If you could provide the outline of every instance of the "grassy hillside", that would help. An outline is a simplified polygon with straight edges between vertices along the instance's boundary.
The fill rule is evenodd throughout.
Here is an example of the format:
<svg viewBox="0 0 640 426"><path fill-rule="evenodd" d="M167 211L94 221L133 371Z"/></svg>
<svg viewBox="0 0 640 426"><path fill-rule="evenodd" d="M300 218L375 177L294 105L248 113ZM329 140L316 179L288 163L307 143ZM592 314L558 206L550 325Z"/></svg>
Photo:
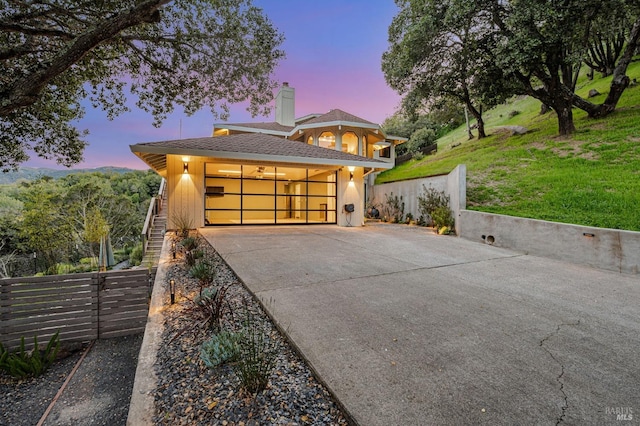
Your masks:
<svg viewBox="0 0 640 426"><path fill-rule="evenodd" d="M594 226L640 231L640 84L626 90L615 113L606 119L590 120L583 111L574 109L574 116L577 132L570 137L557 137L557 121L553 112L543 116L539 115L540 103L532 98L521 97L485 113L488 139L467 141L465 126L459 128L439 139L439 153L418 161L413 160L378 176L377 183L448 173L458 164L467 164L467 200L469 209L510 215ZM611 78L580 81L578 93L584 96L594 87L601 93L594 101L603 101ZM519 124L531 130L526 135L513 136L499 127ZM640 63L634 63L627 72L630 77L640 79Z"/></svg>

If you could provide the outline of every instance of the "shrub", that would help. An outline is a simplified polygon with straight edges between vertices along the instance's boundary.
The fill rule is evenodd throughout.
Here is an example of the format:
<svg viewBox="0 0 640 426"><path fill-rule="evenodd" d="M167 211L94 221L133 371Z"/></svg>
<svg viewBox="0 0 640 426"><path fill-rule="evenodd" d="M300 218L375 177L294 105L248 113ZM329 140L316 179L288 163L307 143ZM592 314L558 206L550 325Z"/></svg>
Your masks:
<svg viewBox="0 0 640 426"><path fill-rule="evenodd" d="M198 238L192 237L187 237L182 240L181 244L185 250L185 262L187 266L194 266L196 259L202 257L203 253L196 250L199 246L199 242Z"/></svg>
<svg viewBox="0 0 640 426"><path fill-rule="evenodd" d="M434 143L438 138L436 133L434 129L426 127L415 130L406 144L408 151L414 154L420 152L421 149L430 145Z"/></svg>
<svg viewBox="0 0 640 426"><path fill-rule="evenodd" d="M383 214L387 221L394 222L402 222L404 217L404 211L405 205L403 201L403 197L395 195L395 197L392 191L391 194L385 194L385 201L382 206Z"/></svg>
<svg viewBox="0 0 640 426"><path fill-rule="evenodd" d="M200 352L200 356L204 363L207 367L213 369L225 363L236 361L239 355L239 343L243 334L225 331L222 331L203 343Z"/></svg>
<svg viewBox="0 0 640 426"><path fill-rule="evenodd" d="M413 217L412 212L411 214L410 212L406 214L405 222L406 224L410 224L413 219Z"/></svg>
<svg viewBox="0 0 640 426"><path fill-rule="evenodd" d="M25 351L25 342L24 335L21 339L20 347L12 353L5 349L0 342L0 369L6 372L16 378L36 377L42 374L55 360L60 347L59 332L56 332L51 338L44 351L40 351L37 340L37 336L34 336L34 348L30 351Z"/></svg>
<svg viewBox="0 0 640 426"><path fill-rule="evenodd" d="M179 210L173 210L170 215L171 222L175 225L176 229L176 234L183 237L188 237L190 230L194 228L193 221L188 210L184 208Z"/></svg>
<svg viewBox="0 0 640 426"><path fill-rule="evenodd" d="M137 244L131 251L129 259L129 263L134 266L140 265L142 262L143 255L143 251L142 244Z"/></svg>
<svg viewBox="0 0 640 426"><path fill-rule="evenodd" d="M423 194L418 197L418 203L421 216L427 225L432 225L438 228L446 227L453 228L454 224L454 219L453 214L449 206L449 197L442 191L438 191L431 187L428 188L423 185Z"/></svg>
<svg viewBox="0 0 640 426"><path fill-rule="evenodd" d="M454 218L451 209L447 206L439 206L431 213L431 217L435 227L440 230L445 227L449 229L445 232L441 233L449 233L449 231L454 225Z"/></svg>
<svg viewBox="0 0 640 426"><path fill-rule="evenodd" d="M216 276L216 270L214 266L205 260L198 263L191 267L189 271L190 276L198 280L200 287L200 296L204 288L210 286L213 282Z"/></svg>
<svg viewBox="0 0 640 426"><path fill-rule="evenodd" d="M226 293L230 285L225 286L215 287L209 287L202 290L200 295L195 298L194 301L201 322L205 327L220 330L223 316L227 312L232 315L232 310L230 305L225 298Z"/></svg>
<svg viewBox="0 0 640 426"><path fill-rule="evenodd" d="M277 354L277 345L264 330L262 330L259 323L254 319L252 314L247 310L242 333L242 337L239 342L239 353L238 360L233 366L235 372L239 379L243 388L251 393L256 393L261 391L267 386L271 373L275 367Z"/></svg>

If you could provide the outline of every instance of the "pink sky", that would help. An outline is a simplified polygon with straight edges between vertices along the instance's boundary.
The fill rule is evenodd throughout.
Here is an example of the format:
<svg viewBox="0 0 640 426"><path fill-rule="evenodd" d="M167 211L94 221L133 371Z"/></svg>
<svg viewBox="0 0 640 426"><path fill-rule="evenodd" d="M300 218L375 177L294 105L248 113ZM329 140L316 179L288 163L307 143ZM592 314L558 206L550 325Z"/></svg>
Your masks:
<svg viewBox="0 0 640 426"><path fill-rule="evenodd" d="M400 97L386 85L381 69L381 56L387 47L387 29L398 9L392 0L326 0L322 1L302 0L254 0L284 34L286 39L282 47L288 56L280 64L274 76L278 82L287 82L296 89L296 117L314 113L324 113L336 107L372 122L381 123L396 110ZM87 114L77 127L90 131L86 139L89 144L84 154L85 160L72 168L93 168L103 166L114 166L146 169L147 165L130 152L129 144L194 137L210 136L214 120L208 108L188 117L179 110L168 117L159 128L153 128L151 115L135 108L135 101L130 97L128 103L132 110L109 122L104 111L92 109L87 103ZM273 121L273 116L252 118L242 105L234 105L228 122ZM35 156L23 166L61 168L52 161L43 160Z"/></svg>

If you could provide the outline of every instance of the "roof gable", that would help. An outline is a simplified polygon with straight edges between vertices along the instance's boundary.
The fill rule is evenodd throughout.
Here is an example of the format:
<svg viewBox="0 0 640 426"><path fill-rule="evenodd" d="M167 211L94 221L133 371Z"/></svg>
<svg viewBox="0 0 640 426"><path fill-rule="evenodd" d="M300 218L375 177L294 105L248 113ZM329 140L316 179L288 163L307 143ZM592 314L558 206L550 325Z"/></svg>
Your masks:
<svg viewBox="0 0 640 426"><path fill-rule="evenodd" d="M357 123L371 125L375 125L375 123L365 120L352 114L346 112L339 109L333 109L327 113L314 118L305 122L304 124L318 124L338 122L344 122Z"/></svg>

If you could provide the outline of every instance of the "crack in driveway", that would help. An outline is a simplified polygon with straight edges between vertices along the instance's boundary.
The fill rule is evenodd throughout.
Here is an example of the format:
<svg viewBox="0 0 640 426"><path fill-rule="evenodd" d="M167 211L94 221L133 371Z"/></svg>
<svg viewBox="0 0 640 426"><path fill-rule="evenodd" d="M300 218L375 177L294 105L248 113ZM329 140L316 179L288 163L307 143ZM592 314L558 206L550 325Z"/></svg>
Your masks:
<svg viewBox="0 0 640 426"><path fill-rule="evenodd" d="M557 326L555 331L550 334L540 341L539 345L544 351L548 353L551 358L561 367L561 371L556 380L559 383L560 387L559 389L562 394L564 403L561 409L561 415L557 418L556 426L560 425L564 420L568 406L568 396L564 389L564 383L562 379L564 375L565 371L565 367L553 354L546 346L545 348L545 343L554 336L558 334L562 326L577 326L580 324L580 320L576 320L578 321L574 323L562 323Z"/></svg>

